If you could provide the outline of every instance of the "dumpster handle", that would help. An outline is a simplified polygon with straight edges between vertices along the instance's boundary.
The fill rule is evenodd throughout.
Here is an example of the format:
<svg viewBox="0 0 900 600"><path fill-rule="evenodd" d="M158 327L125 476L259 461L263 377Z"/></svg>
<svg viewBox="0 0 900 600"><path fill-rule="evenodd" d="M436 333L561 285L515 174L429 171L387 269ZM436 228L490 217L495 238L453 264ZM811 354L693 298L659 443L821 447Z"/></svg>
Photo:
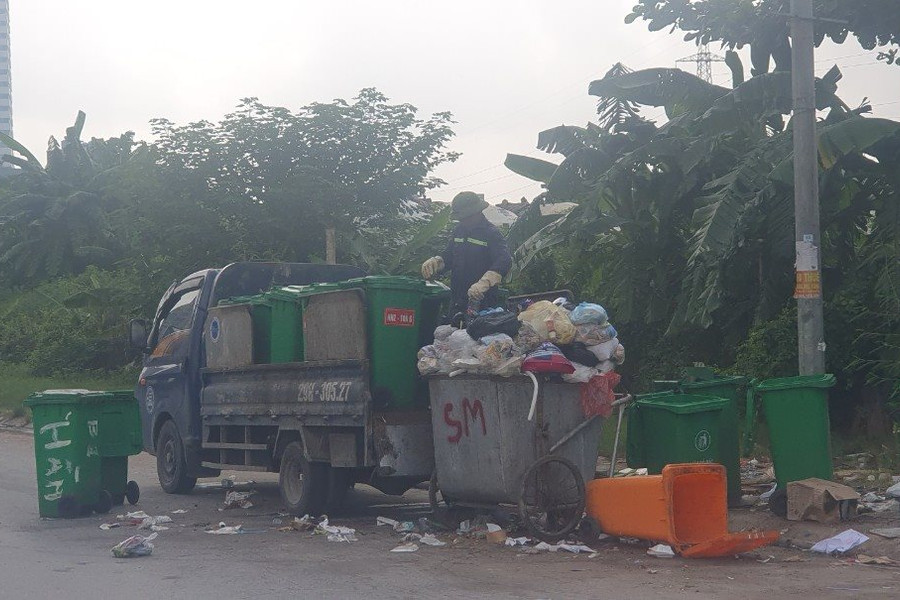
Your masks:
<svg viewBox="0 0 900 600"><path fill-rule="evenodd" d="M529 411L527 420L532 421L535 415L538 397L539 388L539 384L537 379L534 374L530 371L525 371L525 375L529 376L533 383L534 387L533 395L532 400Z"/></svg>

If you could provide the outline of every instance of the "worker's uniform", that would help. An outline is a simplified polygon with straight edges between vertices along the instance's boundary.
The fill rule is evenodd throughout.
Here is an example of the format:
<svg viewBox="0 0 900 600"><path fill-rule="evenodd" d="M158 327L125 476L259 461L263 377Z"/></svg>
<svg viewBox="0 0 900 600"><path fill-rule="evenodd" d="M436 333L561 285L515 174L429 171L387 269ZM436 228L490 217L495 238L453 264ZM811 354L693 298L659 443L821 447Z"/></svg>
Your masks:
<svg viewBox="0 0 900 600"><path fill-rule="evenodd" d="M461 223L454 229L446 249L441 255L444 265L444 270L452 270L451 279L451 288L453 308L450 312L465 312L469 305L468 292L470 286L477 282L490 270L505 276L511 268L512 258L505 239L497 228L483 217L475 223L467 226ZM497 287L492 287L485 294L480 304L482 308L498 306L498 296Z"/></svg>

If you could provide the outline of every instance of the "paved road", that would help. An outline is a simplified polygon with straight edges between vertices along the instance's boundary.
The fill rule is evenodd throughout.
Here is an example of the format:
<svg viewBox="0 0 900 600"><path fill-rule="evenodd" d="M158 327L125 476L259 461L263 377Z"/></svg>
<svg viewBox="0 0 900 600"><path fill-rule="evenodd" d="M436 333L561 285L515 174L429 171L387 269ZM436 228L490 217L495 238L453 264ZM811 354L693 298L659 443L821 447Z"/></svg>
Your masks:
<svg viewBox="0 0 900 600"><path fill-rule="evenodd" d="M360 541L351 544L327 542L322 536L279 532L273 522L281 509L273 476L242 473L236 477L257 479L256 508L219 511L225 493L220 489L197 490L190 496L166 496L156 485L153 457L143 455L132 460L132 476L141 484L142 496L137 508L155 516L186 508L169 530L160 532L153 556L131 559L113 559L109 547L132 534L132 528L98 529L113 514L72 520L41 520L37 513L33 453L30 436L0 431L0 598L122 599L127 598L363 598L367 600L434 597L451 598L756 598L768 600L801 594L823 598L894 598L900 590L898 570L841 565L832 559L800 556L806 562L782 562L800 552L776 548L766 552L777 557L764 565L752 557L711 561L649 559L640 548L607 544L595 558L558 554L527 555L479 541L443 536L451 544L444 548L423 547L413 555L388 552L400 542L396 533L373 526L376 514L407 520L425 514L425 494L414 490L399 500L365 488L352 491L349 513L332 521L360 529ZM214 536L204 532L204 526L223 521L260 533Z"/></svg>

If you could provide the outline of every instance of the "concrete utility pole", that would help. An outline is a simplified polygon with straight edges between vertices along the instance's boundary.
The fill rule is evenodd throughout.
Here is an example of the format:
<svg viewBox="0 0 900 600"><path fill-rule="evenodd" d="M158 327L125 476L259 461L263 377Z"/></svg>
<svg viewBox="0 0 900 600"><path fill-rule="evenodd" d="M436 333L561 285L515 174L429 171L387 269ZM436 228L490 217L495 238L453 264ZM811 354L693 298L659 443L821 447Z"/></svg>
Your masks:
<svg viewBox="0 0 900 600"><path fill-rule="evenodd" d="M818 175L818 158L816 136L816 113L814 63L814 27L813 0L791 0L791 20L794 174L795 198L796 270L795 296L798 308L798 345L799 371L801 375L822 374L825 370L825 350L820 260L820 229Z"/></svg>

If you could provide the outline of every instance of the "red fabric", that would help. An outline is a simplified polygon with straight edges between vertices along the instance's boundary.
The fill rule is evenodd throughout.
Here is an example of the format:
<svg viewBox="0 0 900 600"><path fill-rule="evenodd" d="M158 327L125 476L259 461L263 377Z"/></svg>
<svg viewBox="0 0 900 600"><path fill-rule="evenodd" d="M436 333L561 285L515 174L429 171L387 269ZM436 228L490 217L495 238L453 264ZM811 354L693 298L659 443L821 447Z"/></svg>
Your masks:
<svg viewBox="0 0 900 600"><path fill-rule="evenodd" d="M612 412L612 405L615 400L614 389L620 381L621 377L618 373L612 371L592 377L588 382L581 384L580 399L584 417L590 417L598 415L604 418L609 417Z"/></svg>

